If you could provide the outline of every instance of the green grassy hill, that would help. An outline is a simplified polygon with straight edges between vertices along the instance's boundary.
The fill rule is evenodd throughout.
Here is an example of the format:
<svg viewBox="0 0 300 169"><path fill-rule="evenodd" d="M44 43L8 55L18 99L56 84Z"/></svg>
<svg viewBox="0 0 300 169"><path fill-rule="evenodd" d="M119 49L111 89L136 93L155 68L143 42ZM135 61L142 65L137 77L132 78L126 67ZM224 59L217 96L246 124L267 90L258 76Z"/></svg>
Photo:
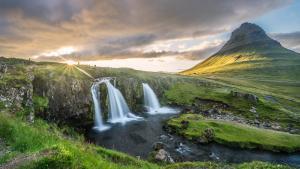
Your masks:
<svg viewBox="0 0 300 169"><path fill-rule="evenodd" d="M257 25L248 23L244 23L232 33L230 40L224 45L222 49L203 62L200 63L192 68L180 73L181 75L199 76L210 79L247 90L253 93L260 93L278 98L278 100L285 99L284 104L292 105L300 103L300 54L285 48L278 42L272 39ZM295 112L300 112L298 108Z"/></svg>
<svg viewBox="0 0 300 169"><path fill-rule="evenodd" d="M251 76L259 78L266 78L277 77L273 80L278 80L295 81L300 79L300 54L282 47L280 43L268 37L264 31L259 26L248 23L244 23L232 33L230 40L225 44L221 50L203 62L188 70L181 72L181 74L188 75L202 75L223 74L225 75L229 73L238 76L242 76L246 77Z"/></svg>

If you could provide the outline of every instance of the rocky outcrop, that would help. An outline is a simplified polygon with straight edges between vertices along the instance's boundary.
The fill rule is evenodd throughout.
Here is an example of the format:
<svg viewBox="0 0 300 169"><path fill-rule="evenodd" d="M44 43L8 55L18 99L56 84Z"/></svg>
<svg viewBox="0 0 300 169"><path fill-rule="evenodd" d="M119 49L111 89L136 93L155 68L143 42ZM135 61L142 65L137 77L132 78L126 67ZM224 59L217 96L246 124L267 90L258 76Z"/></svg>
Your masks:
<svg viewBox="0 0 300 169"><path fill-rule="evenodd" d="M258 103L259 100L257 96L253 94L247 93L243 93L235 91L231 91L231 94L233 97L246 99L247 100L253 103Z"/></svg>
<svg viewBox="0 0 300 169"><path fill-rule="evenodd" d="M71 123L71 126L92 125L94 115L92 98L90 88L93 82L93 79L87 77L81 78L74 78L74 76L58 74L55 72L48 71L41 74L37 74L33 82L34 91L36 95L48 98L49 101L48 110L37 114L39 116L49 121L57 122L60 124L64 124ZM97 78L106 77L116 77L116 87L120 90L128 104L129 107L133 113L138 114L144 112L143 101L143 94L142 83L145 82L151 86L160 99L163 97L164 92L176 82L180 81L185 78L164 77L156 76L152 78L139 76L133 74L117 73L116 74L99 72L102 69L95 68L93 76ZM100 93L101 107L104 114L104 118L107 118L108 106L107 91L106 86L101 84L100 87Z"/></svg>
<svg viewBox="0 0 300 169"><path fill-rule="evenodd" d="M158 162L173 163L174 163L174 161L170 154L170 153L165 150L166 145L164 143L160 142L157 142L153 144L153 149L154 151L150 154L154 157L152 157L154 161Z"/></svg>
<svg viewBox="0 0 300 169"><path fill-rule="evenodd" d="M0 79L6 74L7 70L8 69L6 64L0 64Z"/></svg>
<svg viewBox="0 0 300 169"><path fill-rule="evenodd" d="M28 120L32 121L33 119L33 100L32 102L33 96L33 87L32 82L34 78L34 76L30 70L27 70L27 72L17 72L15 66L4 66L2 65L0 69L1 69L1 74L2 80L0 84L0 101L1 105L5 108L8 108L14 112L23 111L23 109L26 114L26 115L30 115ZM10 71L11 71L9 75L5 75L5 74Z"/></svg>
<svg viewBox="0 0 300 169"><path fill-rule="evenodd" d="M174 161L170 155L170 153L169 153L165 150L163 149L159 149L161 150L158 150L154 156L154 159L161 162L174 163Z"/></svg>

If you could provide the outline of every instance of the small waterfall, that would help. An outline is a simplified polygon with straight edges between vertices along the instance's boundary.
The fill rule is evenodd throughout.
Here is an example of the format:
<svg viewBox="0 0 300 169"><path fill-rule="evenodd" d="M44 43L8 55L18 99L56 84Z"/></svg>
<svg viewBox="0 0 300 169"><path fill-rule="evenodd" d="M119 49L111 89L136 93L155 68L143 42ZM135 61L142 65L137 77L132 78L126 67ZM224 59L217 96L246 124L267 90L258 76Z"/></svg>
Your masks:
<svg viewBox="0 0 300 169"><path fill-rule="evenodd" d="M161 107L158 99L156 95L150 86L146 83L142 83L144 96L144 103L145 107L147 110L149 114L165 114L174 113L178 113L179 111L175 109L167 107Z"/></svg>
<svg viewBox="0 0 300 169"><path fill-rule="evenodd" d="M94 128L100 131L102 131L108 129L108 126L105 126L103 122L102 113L100 105L100 95L99 88L100 82L97 82L92 85L91 90L93 101L95 113L94 122Z"/></svg>
<svg viewBox="0 0 300 169"><path fill-rule="evenodd" d="M127 121L139 119L141 117L136 116L130 112L129 108L123 96L120 91L111 84L109 80L107 80L104 82L106 85L108 90L109 102L109 122L113 123L117 123L119 122L124 123Z"/></svg>
<svg viewBox="0 0 300 169"><path fill-rule="evenodd" d="M161 107L160 106L158 99L156 95L150 86L146 83L142 83L144 96L144 103L146 108L148 112L152 112L157 110Z"/></svg>
<svg viewBox="0 0 300 169"><path fill-rule="evenodd" d="M104 78L100 79L96 79L91 88L91 91L94 105L95 113L95 124L94 128L100 131L101 131L105 130L109 128L108 126L104 125L100 103L100 98L99 85L103 83L104 84L106 85L108 91L109 107L109 117L108 122L115 123L123 123L123 124L128 121L143 119L133 114L132 114L123 96L120 91L111 84L110 80L114 80L114 86L115 84L115 79L113 78Z"/></svg>

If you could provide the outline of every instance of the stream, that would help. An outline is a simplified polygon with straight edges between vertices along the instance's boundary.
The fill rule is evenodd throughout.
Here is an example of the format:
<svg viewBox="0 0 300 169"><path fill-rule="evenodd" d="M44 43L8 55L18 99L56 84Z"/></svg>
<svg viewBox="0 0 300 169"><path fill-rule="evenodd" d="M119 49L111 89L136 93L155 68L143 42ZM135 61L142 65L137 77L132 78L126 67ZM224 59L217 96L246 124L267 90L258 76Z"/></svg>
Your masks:
<svg viewBox="0 0 300 169"><path fill-rule="evenodd" d="M206 145L198 145L174 135L169 134L163 130L163 121L164 121L177 115L171 114L164 114L150 115L144 114L144 120L140 121L132 121L125 124L115 124L108 130L100 132L91 131L88 136L90 140L103 147L120 151L134 156L138 156L143 159L147 159L149 152L153 151L153 144L160 141L166 145L165 149L169 152L174 160L179 162L184 161L213 161L234 163L249 162L255 160L285 164L286 164L300 168L300 153L289 154L285 153L276 153L267 151L255 150L249 150L229 147L214 143Z"/></svg>

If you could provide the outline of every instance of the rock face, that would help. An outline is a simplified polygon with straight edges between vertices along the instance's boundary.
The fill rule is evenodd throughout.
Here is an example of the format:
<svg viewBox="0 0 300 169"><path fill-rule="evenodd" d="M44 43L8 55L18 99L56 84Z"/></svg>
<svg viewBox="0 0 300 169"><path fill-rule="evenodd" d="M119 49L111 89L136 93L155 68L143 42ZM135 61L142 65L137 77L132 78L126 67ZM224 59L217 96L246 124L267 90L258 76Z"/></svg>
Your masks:
<svg viewBox="0 0 300 169"><path fill-rule="evenodd" d="M37 115L47 120L56 122L63 124L71 122L71 126L82 125L92 125L94 113L93 108L93 103L90 88L92 86L93 80L88 78L85 79L75 78L71 76L59 76L59 81L57 76L50 71L38 76L37 74L33 82L34 90L36 95L48 98L49 102L48 110ZM164 91L168 89L172 84L176 82L176 79L170 78L153 78L145 79L142 77L133 76L120 73L116 74L99 74L95 73L97 78L104 77L116 77L116 86L122 93L131 111L136 114L143 112L143 94L142 83L145 82L151 86L160 99L163 97ZM108 107L107 90L104 84L100 86L100 93L101 107L104 114L104 118L107 118Z"/></svg>

